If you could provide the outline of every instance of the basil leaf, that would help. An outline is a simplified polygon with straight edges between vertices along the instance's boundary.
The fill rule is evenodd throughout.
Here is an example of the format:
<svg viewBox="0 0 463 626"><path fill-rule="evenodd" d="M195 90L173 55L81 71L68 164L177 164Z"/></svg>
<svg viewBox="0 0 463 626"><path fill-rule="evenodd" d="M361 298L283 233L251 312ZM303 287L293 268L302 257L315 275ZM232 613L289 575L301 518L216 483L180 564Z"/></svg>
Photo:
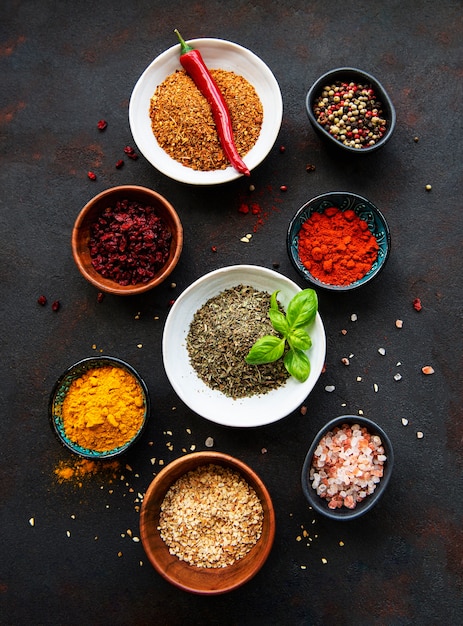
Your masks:
<svg viewBox="0 0 463 626"><path fill-rule="evenodd" d="M279 304L278 306L277 296L279 292L279 290L275 290L271 295L270 304L270 309L273 310L279 310Z"/></svg>
<svg viewBox="0 0 463 626"><path fill-rule="evenodd" d="M310 374L310 361L303 351L293 348L287 352L284 358L284 364L289 374L301 382L305 382Z"/></svg>
<svg viewBox="0 0 463 626"><path fill-rule="evenodd" d="M285 315L279 310L270 309L268 313L270 319L274 329L282 335L286 337L288 333L289 329L289 325Z"/></svg>
<svg viewBox="0 0 463 626"><path fill-rule="evenodd" d="M318 300L316 292L312 289L306 289L297 293L288 304L286 315L288 322L291 328L304 327L312 323L316 315L318 307Z"/></svg>
<svg viewBox="0 0 463 626"><path fill-rule="evenodd" d="M260 338L254 343L245 359L248 364L256 365L274 362L283 356L285 345L285 340L275 336L268 335Z"/></svg>
<svg viewBox="0 0 463 626"><path fill-rule="evenodd" d="M311 337L309 335L304 329L300 328L296 328L291 330L286 337L289 343L292 348L296 348L302 350L308 350L312 345Z"/></svg>

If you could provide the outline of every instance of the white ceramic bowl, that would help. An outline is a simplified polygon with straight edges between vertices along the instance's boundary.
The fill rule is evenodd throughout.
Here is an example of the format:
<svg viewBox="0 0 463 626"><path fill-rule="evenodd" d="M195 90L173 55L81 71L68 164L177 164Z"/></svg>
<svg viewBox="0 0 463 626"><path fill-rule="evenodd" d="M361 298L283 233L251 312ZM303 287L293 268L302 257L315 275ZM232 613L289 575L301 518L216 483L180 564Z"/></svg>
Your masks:
<svg viewBox="0 0 463 626"><path fill-rule="evenodd" d="M209 387L199 378L190 362L186 345L186 339L193 317L197 310L211 298L229 288L242 284L270 293L280 289L278 299L284 307L301 288L295 283L281 274L263 267L250 265L237 265L222 268L205 275L189 286L180 296L171 308L165 324L162 349L165 369L170 382L176 393L187 406L201 416L215 423L235 427L254 427L272 423L288 415L302 404L315 385L321 373L325 360L326 338L322 320L318 313L312 326L308 329L313 345L307 352L311 365L311 372L306 382L302 383L291 377L280 387L261 395L235 399Z"/></svg>
<svg viewBox="0 0 463 626"><path fill-rule="evenodd" d="M230 166L225 169L207 172L194 170L184 166L170 157L158 144L152 131L149 113L150 101L158 85L178 69L182 69L180 62L180 44L176 44L161 54L147 67L135 85L129 104L129 121L133 137L139 150L151 164L168 177L181 182L197 185L210 185L224 183L243 176ZM205 62L210 69L220 69L234 72L244 77L255 89L263 105L263 123L260 135L255 145L243 159L251 171L263 161L275 143L281 125L283 109L281 92L277 81L268 66L251 51L237 44L225 40L205 38L190 40L187 43L200 51Z"/></svg>

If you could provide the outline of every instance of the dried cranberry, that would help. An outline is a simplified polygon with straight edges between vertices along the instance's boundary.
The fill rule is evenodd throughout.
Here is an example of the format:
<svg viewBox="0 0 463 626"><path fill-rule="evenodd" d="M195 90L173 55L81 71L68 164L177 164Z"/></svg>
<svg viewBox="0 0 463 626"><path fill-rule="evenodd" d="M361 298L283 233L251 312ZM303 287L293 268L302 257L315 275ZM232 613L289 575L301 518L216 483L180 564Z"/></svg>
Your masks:
<svg viewBox="0 0 463 626"><path fill-rule="evenodd" d="M38 301L37 299L38 304L42 306L46 305L47 301L47 299L44 295L40 295L42 296L39 296Z"/></svg>
<svg viewBox="0 0 463 626"><path fill-rule="evenodd" d="M87 175L90 180L95 181L97 178L95 173L91 171L88 171Z"/></svg>
<svg viewBox="0 0 463 626"><path fill-rule="evenodd" d="M120 285L132 285L149 282L166 262L169 256L172 234L168 226L152 206L142 204L124 199L117 202L115 206L106 208L92 225L90 231L89 251L94 269L106 278L116 281Z"/></svg>
<svg viewBox="0 0 463 626"><path fill-rule="evenodd" d="M118 169L119 169L123 167L124 163L125 162L121 159L117 161L115 166L117 170Z"/></svg>
<svg viewBox="0 0 463 626"><path fill-rule="evenodd" d="M60 304L59 300L57 300L52 303L52 307L51 307L54 312L57 312L60 308Z"/></svg>
<svg viewBox="0 0 463 626"><path fill-rule="evenodd" d="M419 298L415 298L413 302L413 308L417 311L421 311L422 307L421 301Z"/></svg>

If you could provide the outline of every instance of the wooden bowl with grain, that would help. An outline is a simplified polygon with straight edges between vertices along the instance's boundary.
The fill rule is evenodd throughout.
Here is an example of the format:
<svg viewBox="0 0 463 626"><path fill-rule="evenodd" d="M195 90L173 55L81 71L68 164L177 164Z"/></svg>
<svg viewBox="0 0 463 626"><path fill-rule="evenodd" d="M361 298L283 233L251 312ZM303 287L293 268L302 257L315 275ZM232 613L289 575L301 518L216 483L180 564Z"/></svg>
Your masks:
<svg viewBox="0 0 463 626"><path fill-rule="evenodd" d="M251 468L241 461L227 454L211 451L205 451L186 455L175 460L161 470L151 483L144 497L140 517L140 531L142 543L149 560L158 573L173 585L185 591L202 595L216 595L226 593L243 585L256 575L264 564L271 550L275 534L275 514L270 496L263 482ZM243 509L232 514L235 518L232 532L240 534L228 542L231 520L230 503L235 495L233 491L237 483L248 490L246 497L240 497ZM187 502L190 495L195 497L195 503L191 510L180 515L173 499L169 501L169 496L182 489L182 501ZM219 474L231 474L230 487L225 477L225 485L214 491L214 470ZM255 522L256 506L258 501L260 520L257 531ZM209 557L206 545L209 540L213 554ZM192 485L201 483L208 486L193 489ZM213 506L207 503L207 498L212 498ZM203 471L209 474L202 477Z"/></svg>
<svg viewBox="0 0 463 626"><path fill-rule="evenodd" d="M134 185L124 185L107 189L93 197L80 211L73 228L71 245L74 260L82 276L101 291L117 295L139 295L161 284L172 272L178 263L183 245L183 228L179 217L171 203L163 196L151 189ZM170 241L167 251L164 246L162 264L151 265L146 259L147 248L140 250L140 246L144 246L141 229L149 230L149 222L139 228L139 232L134 232L135 225L126 238L123 228L119 229L111 243L117 245L121 238L127 239L119 257L114 256L105 263L110 275L104 275L95 268L95 255L91 253L90 244L92 230L97 221L107 209L112 209L114 214L122 201L134 207L133 211L150 207L161 221L160 228L170 232ZM140 278L134 276L135 283L122 284L114 270L121 266L126 271L128 267L127 260L124 267L123 255L129 256L133 251L130 246L138 245L137 258L134 253L131 263L143 263L147 276ZM156 253L156 249L151 245L150 252ZM155 237L159 236L159 231L149 236ZM124 226L130 227L127 218ZM128 243L135 239L136 244Z"/></svg>

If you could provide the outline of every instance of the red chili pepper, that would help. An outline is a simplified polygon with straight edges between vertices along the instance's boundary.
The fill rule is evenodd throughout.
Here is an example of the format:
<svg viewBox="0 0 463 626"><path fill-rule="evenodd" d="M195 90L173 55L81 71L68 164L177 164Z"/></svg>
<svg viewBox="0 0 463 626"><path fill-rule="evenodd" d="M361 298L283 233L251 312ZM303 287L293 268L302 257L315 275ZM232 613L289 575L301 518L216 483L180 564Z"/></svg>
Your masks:
<svg viewBox="0 0 463 626"><path fill-rule="evenodd" d="M226 156L233 167L242 174L249 176L250 172L237 150L234 140L231 119L228 107L220 90L208 69L199 51L188 45L183 39L176 28L174 31L179 39L181 47L180 60L181 64L187 73L193 80L198 88L209 103L222 147Z"/></svg>

